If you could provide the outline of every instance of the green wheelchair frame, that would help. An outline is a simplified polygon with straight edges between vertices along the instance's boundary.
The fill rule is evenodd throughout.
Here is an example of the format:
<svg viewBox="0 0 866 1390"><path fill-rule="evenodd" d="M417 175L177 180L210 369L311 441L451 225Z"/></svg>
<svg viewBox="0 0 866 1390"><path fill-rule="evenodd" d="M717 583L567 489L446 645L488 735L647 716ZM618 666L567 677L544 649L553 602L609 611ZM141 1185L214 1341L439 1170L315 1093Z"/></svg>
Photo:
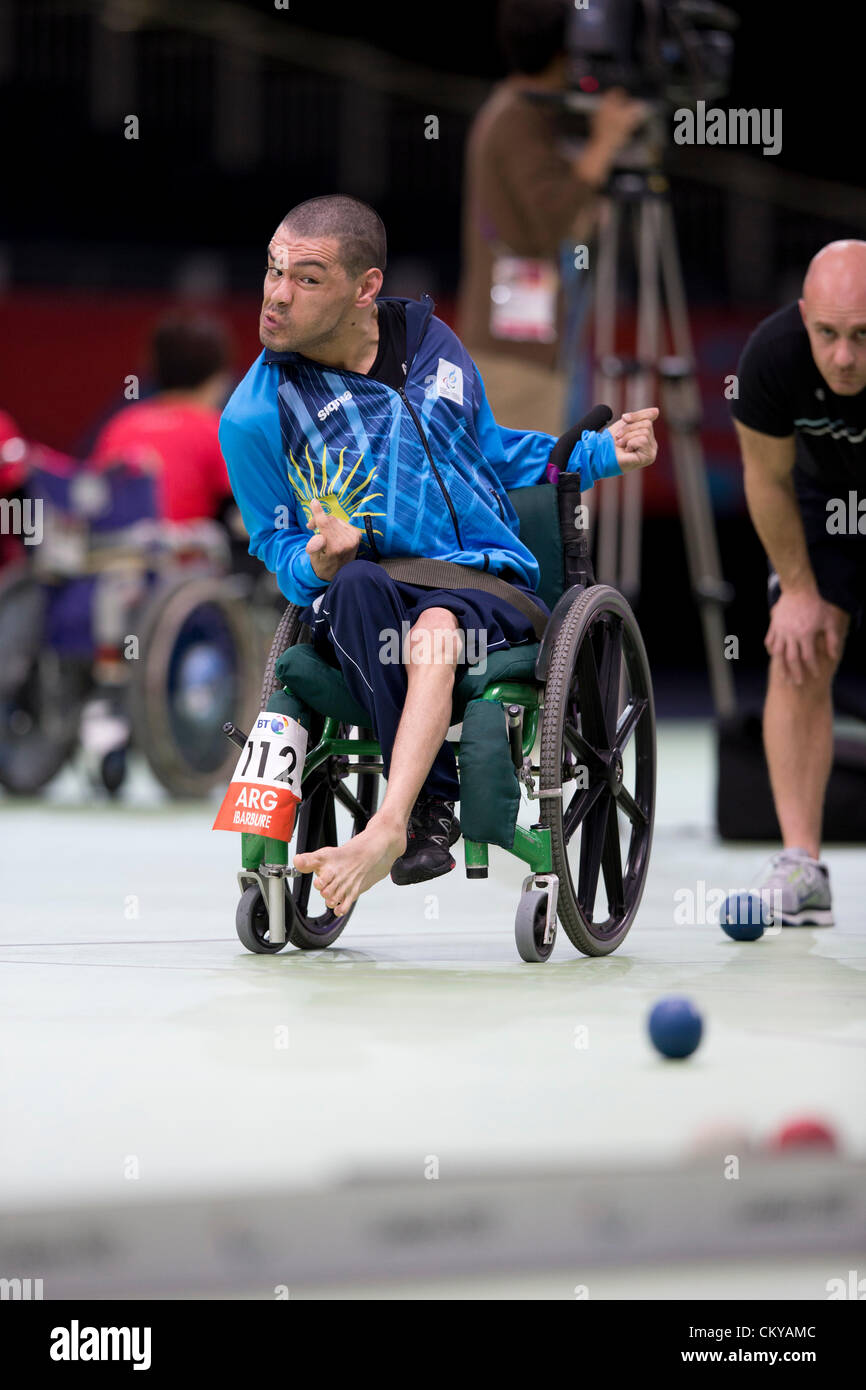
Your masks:
<svg viewBox="0 0 866 1390"><path fill-rule="evenodd" d="M559 481L511 491L508 496L520 520L520 537L537 558L541 572L538 592L552 610L541 641L488 656L486 673L470 666L455 688L451 725L462 723L461 739L453 741L461 783L460 810L467 878L487 877L490 844L499 845L528 865L515 921L517 950L524 961L544 962L553 950L558 915L573 945L587 955L609 954L623 941L639 907L648 868L654 815L656 750L653 694L645 648L631 608L618 590L594 582L576 474L561 474ZM350 811L355 835L376 808L382 754L367 712L354 702L339 672L306 644L298 608L290 605L279 624L265 672L261 706L300 720L309 735L295 838L296 852L338 843L334 803ZM289 867L288 843L244 832L236 927L243 945L257 953L275 953L290 943L304 950L326 948L342 933L353 908L339 918L329 909L314 917L308 911L312 878ZM539 804L539 816L529 829L516 823L522 790ZM596 894L602 878L607 895L607 917L598 918ZM633 789L626 786L625 758L631 744ZM580 851L573 865L568 848L580 829ZM354 795L345 784L349 776L358 777ZM539 763L531 761L540 734ZM628 841L623 855L621 822Z"/></svg>

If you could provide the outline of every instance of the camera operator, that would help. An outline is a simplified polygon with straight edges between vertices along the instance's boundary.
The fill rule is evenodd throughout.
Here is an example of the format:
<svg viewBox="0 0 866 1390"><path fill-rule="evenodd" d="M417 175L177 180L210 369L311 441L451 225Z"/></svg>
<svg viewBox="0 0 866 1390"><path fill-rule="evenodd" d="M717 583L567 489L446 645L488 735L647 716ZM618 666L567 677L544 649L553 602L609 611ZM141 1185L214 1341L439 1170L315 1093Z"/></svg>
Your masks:
<svg viewBox="0 0 866 1390"><path fill-rule="evenodd" d="M579 156L571 159L558 150L558 119L553 102L534 99L567 91L568 59L566 45L568 6L564 0L501 0L498 35L511 74L496 87L475 118L467 143L464 196L463 269L459 307L459 332L483 375L497 421L510 428L538 428L557 435L562 429L568 378L561 352L563 309L558 264L559 245L567 238L585 245L593 234L600 198L615 157L647 115L646 107L619 88L606 92L593 115L589 137Z"/></svg>

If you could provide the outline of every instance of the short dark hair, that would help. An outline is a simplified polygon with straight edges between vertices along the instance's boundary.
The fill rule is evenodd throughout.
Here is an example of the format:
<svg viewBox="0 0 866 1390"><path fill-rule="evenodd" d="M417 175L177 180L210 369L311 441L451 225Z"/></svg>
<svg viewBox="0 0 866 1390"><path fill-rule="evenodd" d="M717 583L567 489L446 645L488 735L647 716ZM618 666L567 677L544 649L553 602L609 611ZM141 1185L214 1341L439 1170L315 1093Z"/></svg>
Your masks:
<svg viewBox="0 0 866 1390"><path fill-rule="evenodd" d="M194 389L227 367L229 360L229 340L225 329L219 321L203 315L190 316L174 312L162 318L154 331L151 342L152 363L157 387L161 390Z"/></svg>
<svg viewBox="0 0 866 1390"><path fill-rule="evenodd" d="M292 208L283 219L282 226L288 226L297 234L304 237L332 237L338 240L340 248L340 263L348 276L353 279L373 266L385 272L387 248L385 227L381 219L372 207L356 198L345 195L326 195L307 200Z"/></svg>
<svg viewBox="0 0 866 1390"><path fill-rule="evenodd" d="M509 71L532 75L542 72L557 57L566 52L566 35L567 7L566 0L500 0L498 20L498 37Z"/></svg>

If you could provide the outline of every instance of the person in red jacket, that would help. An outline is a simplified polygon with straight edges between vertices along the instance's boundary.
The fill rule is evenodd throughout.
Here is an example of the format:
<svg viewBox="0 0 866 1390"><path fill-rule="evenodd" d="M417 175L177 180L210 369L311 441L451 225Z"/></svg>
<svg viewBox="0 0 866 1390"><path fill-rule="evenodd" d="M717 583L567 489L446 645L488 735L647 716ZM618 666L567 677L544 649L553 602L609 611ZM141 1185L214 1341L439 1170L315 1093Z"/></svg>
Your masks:
<svg viewBox="0 0 866 1390"><path fill-rule="evenodd" d="M96 440L90 462L99 465L118 461L151 463L159 477L160 514L165 521L188 522L217 518L232 496L218 438L219 417L228 389L228 339L221 325L210 318L172 315L158 323L151 346L154 377L158 388L155 395L122 408L103 427Z"/></svg>
<svg viewBox="0 0 866 1390"><path fill-rule="evenodd" d="M157 389L154 395L120 409L101 429L86 467L92 470L122 463L154 473L157 483L158 518L189 538L194 531L197 545L206 545L202 527L212 528L228 560L228 544L237 531L237 514L218 438L219 414L228 392L229 341L221 323L207 317L176 312L159 321L151 341L152 372ZM117 657L116 602L107 605L109 627L103 630L94 616L95 632L103 631L104 652L96 665L97 689L83 716L82 739L95 781L99 776L110 790L115 790L123 776L124 756L129 737L128 717L122 701L118 702L117 679L125 664ZM134 579L126 600L132 607L138 593ZM215 544L214 535L208 530L207 548ZM121 581L114 574L112 589ZM224 523L227 535L216 522Z"/></svg>

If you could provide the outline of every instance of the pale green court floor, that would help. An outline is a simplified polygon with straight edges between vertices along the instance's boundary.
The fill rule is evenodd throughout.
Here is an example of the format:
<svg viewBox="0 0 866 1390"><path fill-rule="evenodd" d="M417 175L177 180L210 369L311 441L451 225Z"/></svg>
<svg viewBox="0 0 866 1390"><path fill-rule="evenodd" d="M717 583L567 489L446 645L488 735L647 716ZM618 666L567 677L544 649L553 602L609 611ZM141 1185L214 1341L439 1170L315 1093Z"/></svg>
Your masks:
<svg viewBox="0 0 866 1390"><path fill-rule="evenodd" d="M511 1175L543 1169L675 1171L706 1127L721 1125L740 1133L723 1146L742 1156L794 1114L818 1115L835 1126L848 1159L866 1158L866 856L860 848L828 847L837 926L786 931L756 943L732 943L716 925L675 921L676 905L750 882L770 848L719 844L712 833L712 740L706 725L661 725L656 832L648 886L636 924L615 956L592 960L576 953L562 932L548 964L528 967L515 953L513 918L523 872L519 862L494 850L488 882L467 882L462 870L414 889L380 884L361 901L339 946L324 952L253 956L242 949L233 928L239 846L232 835L210 832L214 807L167 805L142 782L125 806L81 805L79 784L66 783L47 803L0 804L3 860L0 997L0 1194L6 1212L154 1201L164 1195L235 1195L285 1184L319 1188L357 1174L392 1173L402 1182L467 1171ZM667 1063L652 1052L644 1029L647 1012L658 996L688 994L705 1016L705 1038L697 1054L685 1063ZM613 1273L609 1296L628 1298Z"/></svg>

